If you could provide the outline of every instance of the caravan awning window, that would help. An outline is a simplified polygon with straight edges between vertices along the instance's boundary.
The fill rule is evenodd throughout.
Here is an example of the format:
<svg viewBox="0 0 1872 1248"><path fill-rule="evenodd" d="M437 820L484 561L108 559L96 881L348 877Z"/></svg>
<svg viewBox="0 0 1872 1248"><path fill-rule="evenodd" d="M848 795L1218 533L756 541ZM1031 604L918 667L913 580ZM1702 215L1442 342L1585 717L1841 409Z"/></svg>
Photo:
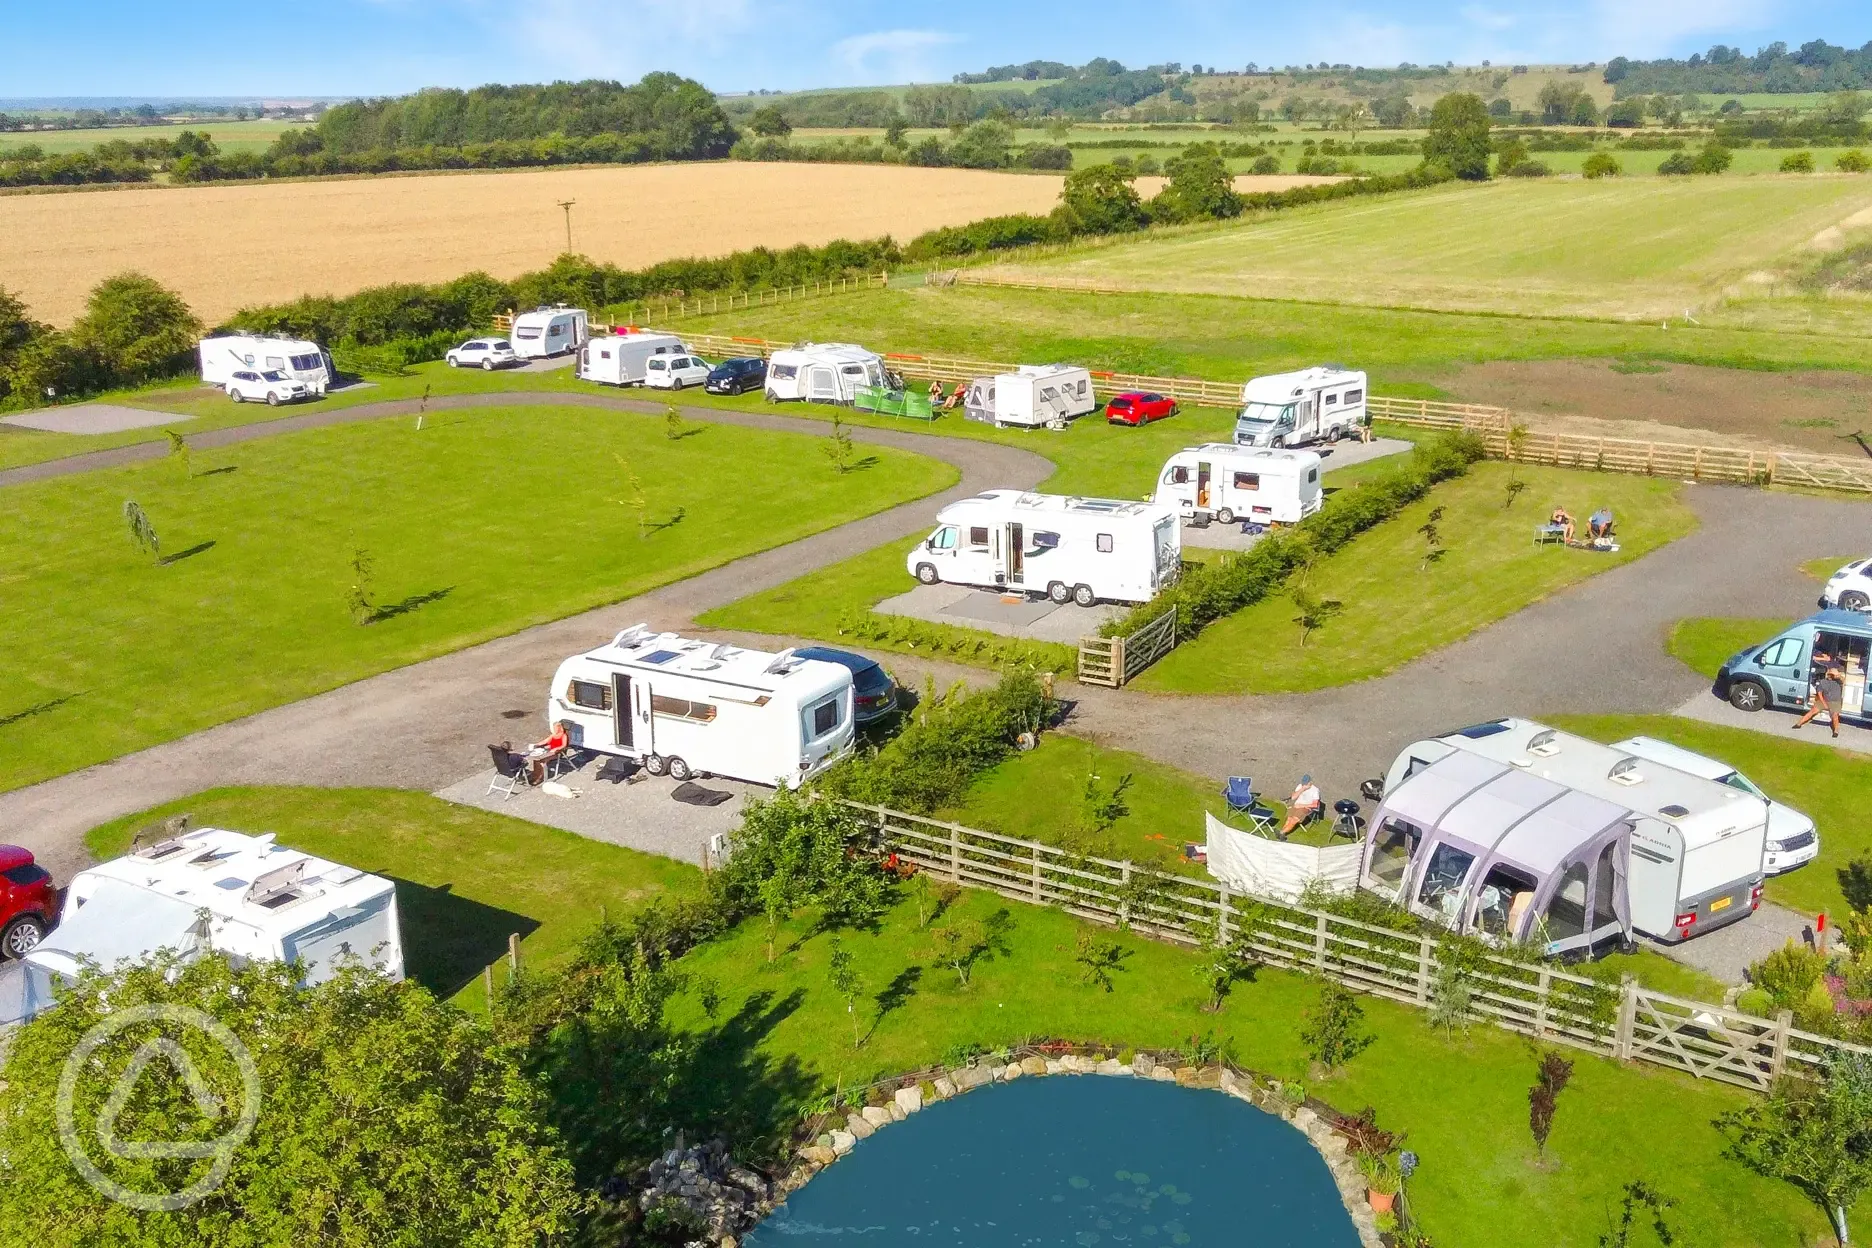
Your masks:
<svg viewBox="0 0 1872 1248"><path fill-rule="evenodd" d="M1418 896L1419 903L1451 919L1455 918L1466 877L1475 860L1473 854L1452 844L1445 843L1437 845L1426 871Z"/></svg>
<svg viewBox="0 0 1872 1248"><path fill-rule="evenodd" d="M1392 818L1385 821L1379 830L1373 851L1370 870L1371 877L1395 891L1401 888L1410 864L1420 845L1422 833L1418 827L1403 820Z"/></svg>
<svg viewBox="0 0 1872 1248"><path fill-rule="evenodd" d="M781 380L793 379L797 374L797 366L788 364L774 364L769 366L768 372L771 378Z"/></svg>

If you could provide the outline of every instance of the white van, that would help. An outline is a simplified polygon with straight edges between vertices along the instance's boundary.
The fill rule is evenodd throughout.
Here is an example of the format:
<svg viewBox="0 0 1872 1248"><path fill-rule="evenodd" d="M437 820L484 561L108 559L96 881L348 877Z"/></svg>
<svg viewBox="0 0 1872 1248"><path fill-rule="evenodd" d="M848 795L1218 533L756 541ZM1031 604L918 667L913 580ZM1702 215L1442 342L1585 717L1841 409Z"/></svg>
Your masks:
<svg viewBox="0 0 1872 1248"><path fill-rule="evenodd" d="M203 382L225 390L236 371L278 372L303 385L311 396L323 396L330 389L336 374L330 356L321 346L308 340L260 335L223 335L199 340L198 352Z"/></svg>
<svg viewBox="0 0 1872 1248"><path fill-rule="evenodd" d="M1242 393L1243 408L1238 416L1234 439L1240 445L1278 448L1320 441L1336 442L1366 424L1367 377L1364 372L1329 365L1257 378L1245 383Z"/></svg>
<svg viewBox="0 0 1872 1248"><path fill-rule="evenodd" d="M975 379L965 392L964 413L967 418L994 425L1032 428L1044 426L1063 427L1066 422L1096 410L1098 405L1089 371L1081 367L1055 364L1018 366L1017 372Z"/></svg>
<svg viewBox="0 0 1872 1248"><path fill-rule="evenodd" d="M888 384L887 371L879 355L855 344L832 343L820 344L807 343L797 347L776 350L769 359L765 377L765 394L768 402L801 401L824 403L851 404L859 387L883 387Z"/></svg>
<svg viewBox="0 0 1872 1248"><path fill-rule="evenodd" d="M1763 870L1768 875L1783 874L1812 860L1819 854L1817 826L1812 818L1769 797L1738 770L1725 763L1666 742L1644 736L1635 736L1615 743L1611 748L1696 776L1723 784L1758 798L1767 804L1768 824Z"/></svg>
<svg viewBox="0 0 1872 1248"><path fill-rule="evenodd" d="M508 336L517 357L524 360L552 357L579 350L589 339L588 316L585 310L560 306L544 307L515 316Z"/></svg>
<svg viewBox="0 0 1872 1248"><path fill-rule="evenodd" d="M906 569L923 584L954 583L1024 593L1044 593L1057 605L1072 601L1085 608L1102 601L1147 602L1180 572L1180 529L1174 509L1155 503L993 490L952 504L938 512L938 528L907 555Z"/></svg>
<svg viewBox="0 0 1872 1248"><path fill-rule="evenodd" d="M1155 502L1176 508L1185 519L1204 515L1226 525L1242 519L1264 524L1292 524L1319 511L1323 497L1320 479L1322 460L1315 452L1248 448L1231 444L1213 443L1179 450L1166 461L1153 496Z"/></svg>
<svg viewBox="0 0 1872 1248"><path fill-rule="evenodd" d="M619 633L608 645L564 659L555 673L548 698L547 720L567 723L574 747L641 761L645 771L682 780L711 773L758 784L795 787L816 776L852 750L854 739L854 691L851 670L836 663L801 658L791 649L776 654L652 632L642 623Z"/></svg>
<svg viewBox="0 0 1872 1248"><path fill-rule="evenodd" d="M581 348L575 367L576 377L596 383L621 386L646 383L648 374L648 363L653 357L686 354L688 349L678 337L668 334L628 329L620 334L590 338Z"/></svg>
<svg viewBox="0 0 1872 1248"><path fill-rule="evenodd" d="M1411 775L1455 753L1465 752L1627 808L1632 815L1628 869L1631 925L1660 941L1673 944L1747 917L1760 905L1768 816L1766 798L1639 758L1628 752L1525 720L1506 718L1415 743L1398 755L1385 779L1386 798Z"/></svg>

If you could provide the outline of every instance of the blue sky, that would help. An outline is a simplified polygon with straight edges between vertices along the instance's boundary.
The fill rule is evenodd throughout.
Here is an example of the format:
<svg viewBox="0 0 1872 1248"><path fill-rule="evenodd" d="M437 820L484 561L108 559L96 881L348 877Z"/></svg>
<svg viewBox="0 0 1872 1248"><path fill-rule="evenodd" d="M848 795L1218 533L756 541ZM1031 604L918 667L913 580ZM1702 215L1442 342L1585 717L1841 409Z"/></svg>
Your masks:
<svg viewBox="0 0 1872 1248"><path fill-rule="evenodd" d="M90 0L80 20L58 5L8 0L8 52L0 77L0 96L378 94L422 87L601 76L632 80L651 69L675 69L720 91L945 80L954 72L1038 58L1079 63L1100 54L1134 65L1166 61L1228 66L1346 62L1355 64L1602 61L1612 56L1686 55L1720 42L1750 50L1779 38L1795 45L1815 37L1854 47L1872 39L1872 4L1859 0L1483 0L1443 4L1416 0L1325 0L1303 5L1261 0L1031 0L956 0L919 6L864 0L356 0L195 1L182 5L144 0Z"/></svg>

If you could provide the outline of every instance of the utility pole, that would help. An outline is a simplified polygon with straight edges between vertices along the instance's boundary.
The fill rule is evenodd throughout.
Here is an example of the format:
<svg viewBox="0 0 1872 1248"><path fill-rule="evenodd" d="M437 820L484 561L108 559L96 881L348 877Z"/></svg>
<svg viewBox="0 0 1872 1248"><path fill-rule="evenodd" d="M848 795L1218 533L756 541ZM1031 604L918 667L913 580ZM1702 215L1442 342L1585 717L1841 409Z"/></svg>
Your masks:
<svg viewBox="0 0 1872 1248"><path fill-rule="evenodd" d="M557 201L557 206L561 207L565 215L566 239L566 250L569 254L572 250L572 233L570 212L576 201L571 199L566 201Z"/></svg>

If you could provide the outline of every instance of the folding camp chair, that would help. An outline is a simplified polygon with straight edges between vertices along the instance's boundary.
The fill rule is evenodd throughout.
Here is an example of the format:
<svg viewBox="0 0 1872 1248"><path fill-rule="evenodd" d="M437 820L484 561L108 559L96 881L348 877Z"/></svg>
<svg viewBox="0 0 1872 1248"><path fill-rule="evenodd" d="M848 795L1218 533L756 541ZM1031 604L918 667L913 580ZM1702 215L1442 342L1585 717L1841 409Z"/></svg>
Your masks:
<svg viewBox="0 0 1872 1248"><path fill-rule="evenodd" d="M1230 813L1243 816L1250 822L1252 831L1272 836L1277 830L1272 810L1260 803L1253 790L1251 777L1228 777L1222 793Z"/></svg>
<svg viewBox="0 0 1872 1248"><path fill-rule="evenodd" d="M528 761L524 756L502 745L488 745L495 769L486 796L500 791L506 798L511 798L521 789L528 787Z"/></svg>

